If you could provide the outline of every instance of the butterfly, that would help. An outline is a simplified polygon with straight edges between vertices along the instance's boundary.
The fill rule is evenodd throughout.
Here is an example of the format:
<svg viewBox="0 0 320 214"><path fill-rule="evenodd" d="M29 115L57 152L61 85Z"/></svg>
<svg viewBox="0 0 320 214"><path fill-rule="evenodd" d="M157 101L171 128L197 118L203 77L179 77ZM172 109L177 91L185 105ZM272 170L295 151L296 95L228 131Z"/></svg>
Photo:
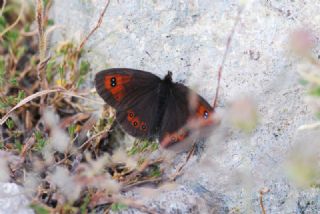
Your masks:
<svg viewBox="0 0 320 214"><path fill-rule="evenodd" d="M213 113L213 109L205 99L187 87L180 83L176 83L172 81L172 73L170 72L162 79L152 73L140 70L125 68L113 68L98 72L95 77L95 85L97 93L102 97L107 104L116 109L116 120L126 132L135 137L148 139L153 138L159 138L160 146L167 147L178 142L184 141L192 132L192 124L197 124L197 126L208 126L214 123L211 118ZM191 121L196 121L196 123L189 123L191 125L185 126Z"/></svg>

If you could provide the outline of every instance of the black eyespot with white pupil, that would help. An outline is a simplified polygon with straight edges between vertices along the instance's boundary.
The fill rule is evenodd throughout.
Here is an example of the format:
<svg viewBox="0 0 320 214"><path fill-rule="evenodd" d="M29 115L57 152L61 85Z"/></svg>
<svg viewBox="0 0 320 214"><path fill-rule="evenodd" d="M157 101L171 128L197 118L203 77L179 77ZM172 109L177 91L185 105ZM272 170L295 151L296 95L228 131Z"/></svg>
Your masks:
<svg viewBox="0 0 320 214"><path fill-rule="evenodd" d="M203 116L206 120L208 118L209 114L206 110L203 114Z"/></svg>
<svg viewBox="0 0 320 214"><path fill-rule="evenodd" d="M138 124L135 120L133 123L134 126L137 126Z"/></svg>
<svg viewBox="0 0 320 214"><path fill-rule="evenodd" d="M146 129L146 125L142 125L141 127L144 131Z"/></svg>
<svg viewBox="0 0 320 214"><path fill-rule="evenodd" d="M111 86L114 87L116 86L116 78L114 77L112 77L110 81L111 82Z"/></svg>
<svg viewBox="0 0 320 214"><path fill-rule="evenodd" d="M130 119L131 118L135 117L134 116L134 115L131 111L129 114Z"/></svg>

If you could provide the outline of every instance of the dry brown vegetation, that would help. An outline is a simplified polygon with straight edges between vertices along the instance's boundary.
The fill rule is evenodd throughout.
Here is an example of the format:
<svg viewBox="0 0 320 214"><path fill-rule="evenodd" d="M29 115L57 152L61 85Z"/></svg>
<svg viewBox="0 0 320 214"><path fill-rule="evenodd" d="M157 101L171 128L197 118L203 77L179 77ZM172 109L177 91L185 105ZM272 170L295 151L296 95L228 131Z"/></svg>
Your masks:
<svg viewBox="0 0 320 214"><path fill-rule="evenodd" d="M158 144L150 142L137 142L127 151L119 146L114 138L120 136L114 129L114 111L106 107L101 119L95 114L91 103L98 103L102 105L101 101L91 98L92 90L82 86L90 69L90 63L82 59L82 50L90 36L97 30L107 9L109 1L106 1L106 5L96 26L92 26L92 30L78 45L68 41L62 41L55 47L50 47L50 55L48 45L51 32L57 29L53 22L47 16L52 0L37 0L35 6L23 1L1 1L0 33L0 91L1 95L0 102L1 125L0 142L1 149L0 158L4 164L0 172L1 181L5 182L9 181L17 183L23 186L32 202L31 207L38 213L85 213L95 210L105 211L125 209L127 207L133 207L149 213L153 213L152 209L148 209L143 205L129 198L124 198L121 193L129 190L133 187L148 183L156 185L162 183L165 179L160 168L161 158L149 159L148 156L157 149Z"/></svg>

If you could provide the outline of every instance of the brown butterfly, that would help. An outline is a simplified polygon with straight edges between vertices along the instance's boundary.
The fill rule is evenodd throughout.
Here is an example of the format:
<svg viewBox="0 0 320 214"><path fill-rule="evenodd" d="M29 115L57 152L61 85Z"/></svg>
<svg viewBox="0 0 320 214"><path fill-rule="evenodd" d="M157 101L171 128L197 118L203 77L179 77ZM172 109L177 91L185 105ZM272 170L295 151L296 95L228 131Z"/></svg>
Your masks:
<svg viewBox="0 0 320 214"><path fill-rule="evenodd" d="M125 68L113 68L96 73L95 81L95 85L97 92L104 100L108 104L116 109L116 120L126 132L135 137L142 138L158 138L162 147L167 147L175 143L183 141L192 133L193 129L210 126L216 122L212 119L213 109L206 101L206 100L181 83L174 83L172 80L172 73L170 72L162 79L151 73L144 71Z"/></svg>

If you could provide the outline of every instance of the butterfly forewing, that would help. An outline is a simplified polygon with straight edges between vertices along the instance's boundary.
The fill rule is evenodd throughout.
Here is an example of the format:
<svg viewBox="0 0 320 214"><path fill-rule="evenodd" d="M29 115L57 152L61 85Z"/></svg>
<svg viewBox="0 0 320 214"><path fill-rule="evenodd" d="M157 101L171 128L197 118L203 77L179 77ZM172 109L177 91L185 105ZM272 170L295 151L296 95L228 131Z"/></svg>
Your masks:
<svg viewBox="0 0 320 214"><path fill-rule="evenodd" d="M97 92L108 104L117 109L123 107L123 101L125 100L133 94L136 94L135 91L141 91L146 90L152 88L156 84L158 84L161 80L160 78L148 72L138 70L123 68L113 68L115 69L110 69L102 71L96 74L95 80L95 84Z"/></svg>
<svg viewBox="0 0 320 214"><path fill-rule="evenodd" d="M133 136L138 137L150 137L155 135L156 123L155 115L156 115L158 107L159 94L157 93L157 89L161 81L161 79L151 73L138 70L119 68L121 69L111 69L100 72L96 76L96 88L98 93L106 102L117 110L116 118L118 122L123 128L126 131Z"/></svg>

